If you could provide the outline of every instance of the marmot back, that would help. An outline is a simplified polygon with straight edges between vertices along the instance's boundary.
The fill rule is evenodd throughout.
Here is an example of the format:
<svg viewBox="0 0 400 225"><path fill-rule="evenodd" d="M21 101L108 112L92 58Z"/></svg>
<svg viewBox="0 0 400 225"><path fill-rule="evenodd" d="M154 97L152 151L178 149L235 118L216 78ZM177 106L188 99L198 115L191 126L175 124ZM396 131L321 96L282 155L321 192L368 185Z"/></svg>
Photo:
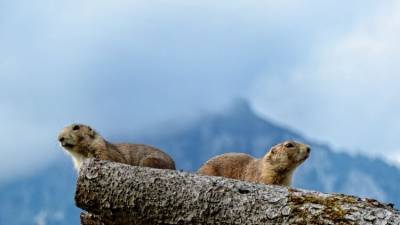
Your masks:
<svg viewBox="0 0 400 225"><path fill-rule="evenodd" d="M229 153L214 157L206 162L198 171L199 174L204 175L217 176L266 184L272 184L290 186L292 179L292 175L295 169L304 161L308 158L310 151L310 147L304 144L292 141L287 141L271 148L269 152L262 158L258 159L252 157L246 154L240 153Z"/></svg>
<svg viewBox="0 0 400 225"><path fill-rule="evenodd" d="M248 164L256 160L256 159L247 154L241 153L225 153L227 154L220 155L212 158L205 163L198 171L199 174L205 175L218 176L222 176L227 178L238 179L243 179L243 171L247 169Z"/></svg>
<svg viewBox="0 0 400 225"><path fill-rule="evenodd" d="M59 134L58 139L61 145L71 156L73 160L75 168L79 171L83 159L88 158L97 158L102 160L106 160L123 163L135 166L149 167L163 169L175 169L175 164L171 157L162 151L154 147L141 144L130 144L126 143L122 144L113 144L108 142L89 126L81 124L73 124L66 127Z"/></svg>

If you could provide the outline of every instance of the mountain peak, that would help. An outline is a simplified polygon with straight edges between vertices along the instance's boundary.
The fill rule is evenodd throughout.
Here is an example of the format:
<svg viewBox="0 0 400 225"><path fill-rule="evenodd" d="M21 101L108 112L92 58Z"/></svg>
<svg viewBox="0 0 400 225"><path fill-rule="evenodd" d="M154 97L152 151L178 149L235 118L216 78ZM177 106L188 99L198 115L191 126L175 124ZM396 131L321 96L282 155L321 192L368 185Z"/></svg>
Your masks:
<svg viewBox="0 0 400 225"><path fill-rule="evenodd" d="M254 113L249 102L246 100L241 98L233 101L233 102L228 109L229 114L240 115L254 115Z"/></svg>

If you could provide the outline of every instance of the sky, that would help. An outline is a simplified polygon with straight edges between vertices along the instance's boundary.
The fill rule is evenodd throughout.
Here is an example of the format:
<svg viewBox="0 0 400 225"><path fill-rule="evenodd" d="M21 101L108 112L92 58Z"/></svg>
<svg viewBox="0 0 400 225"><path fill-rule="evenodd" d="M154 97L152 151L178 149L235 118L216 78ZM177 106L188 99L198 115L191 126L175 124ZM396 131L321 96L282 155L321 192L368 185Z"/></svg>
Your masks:
<svg viewBox="0 0 400 225"><path fill-rule="evenodd" d="M122 131L137 135L166 121L187 121L201 114L222 110L238 97L246 98L260 115L302 132L307 136L353 152L381 156L383 151L388 159L400 159L400 149L395 136L400 132L398 113L400 106L396 97L400 95L399 59L400 19L400 3L393 1L319 1L315 0L217 1L150 0L132 1L124 0L106 1L100 0L38 1L17 0L0 2L0 124L1 157L0 162L0 181L16 175L23 175L45 166L62 154L56 140L57 133L64 126L73 122L87 123L99 130L106 137Z"/></svg>

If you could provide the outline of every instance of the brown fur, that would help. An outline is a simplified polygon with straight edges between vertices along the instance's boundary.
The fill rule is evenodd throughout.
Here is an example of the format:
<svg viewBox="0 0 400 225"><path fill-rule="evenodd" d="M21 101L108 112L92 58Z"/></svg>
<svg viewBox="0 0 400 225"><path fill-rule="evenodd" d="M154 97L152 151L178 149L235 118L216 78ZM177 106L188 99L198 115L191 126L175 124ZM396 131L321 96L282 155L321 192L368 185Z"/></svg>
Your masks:
<svg viewBox="0 0 400 225"><path fill-rule="evenodd" d="M163 169L175 169L175 164L171 157L159 149L147 145L139 144L113 144L108 142L89 126L81 124L73 124L66 127L59 134L58 139L62 147L72 156L76 170L79 170L81 164L83 159L94 157L103 160L107 160L137 166L149 167Z"/></svg>
<svg viewBox="0 0 400 225"><path fill-rule="evenodd" d="M292 176L295 169L304 161L308 158L310 150L309 146L304 144L292 141L287 141L271 148L269 152L264 157L257 159L249 155L241 153L228 153L217 156L207 161L198 171L198 173L203 175L218 176L235 179L254 182L258 183L291 186Z"/></svg>

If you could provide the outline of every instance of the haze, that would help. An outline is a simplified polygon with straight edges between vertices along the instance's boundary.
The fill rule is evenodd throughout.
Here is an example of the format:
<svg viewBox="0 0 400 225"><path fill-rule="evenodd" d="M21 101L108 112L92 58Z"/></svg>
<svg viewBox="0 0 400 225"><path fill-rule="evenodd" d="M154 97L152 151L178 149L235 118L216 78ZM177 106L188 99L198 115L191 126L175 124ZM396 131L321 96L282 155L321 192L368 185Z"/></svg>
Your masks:
<svg viewBox="0 0 400 225"><path fill-rule="evenodd" d="M102 132L105 136L120 132L138 134L167 121L187 122L201 114L222 110L239 96L248 99L260 115L295 129L312 138L352 151L392 159L400 156L397 140L400 124L398 113L400 106L398 102L400 78L397 74L399 70L400 4L395 1L327 1L307 0L285 1L211 1L191 2L175 0L169 1L93 1L51 1L47 0L29 1L17 0L0 2L0 139L1 143L0 180L17 175L27 174L44 166L62 154L55 139L59 129L72 122L88 123Z"/></svg>

